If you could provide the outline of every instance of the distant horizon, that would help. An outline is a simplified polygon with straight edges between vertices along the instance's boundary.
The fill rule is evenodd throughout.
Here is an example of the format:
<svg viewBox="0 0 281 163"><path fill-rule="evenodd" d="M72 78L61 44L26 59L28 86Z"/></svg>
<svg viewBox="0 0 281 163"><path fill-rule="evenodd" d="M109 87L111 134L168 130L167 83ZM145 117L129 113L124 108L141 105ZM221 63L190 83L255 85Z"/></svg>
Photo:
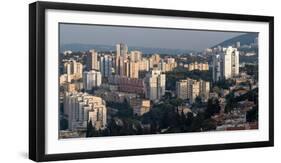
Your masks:
<svg viewBox="0 0 281 163"><path fill-rule="evenodd" d="M225 41L248 33L244 32L233 32L193 30L194 29L171 29L167 28L131 27L112 26L98 25L76 24L65 24L60 24L60 29L59 33L60 37L60 46L72 44L89 45L97 45L114 46L119 43L125 43L128 47L128 48L132 47L155 48L163 49L195 51L199 52Z"/></svg>

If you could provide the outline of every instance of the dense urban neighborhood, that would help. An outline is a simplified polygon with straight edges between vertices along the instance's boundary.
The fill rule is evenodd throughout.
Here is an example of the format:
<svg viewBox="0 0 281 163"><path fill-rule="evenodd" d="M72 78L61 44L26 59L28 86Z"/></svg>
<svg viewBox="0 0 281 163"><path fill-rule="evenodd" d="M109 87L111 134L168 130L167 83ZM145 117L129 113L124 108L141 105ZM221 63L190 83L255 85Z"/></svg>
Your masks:
<svg viewBox="0 0 281 163"><path fill-rule="evenodd" d="M98 48L81 51L64 50L59 55L59 121L59 138L70 138L153 134L182 133L188 132L219 131L258 129L258 39L256 35L250 43L243 43L243 41L230 41L208 48L203 51L175 54L159 52L151 53L145 53L140 49L132 49L124 43L118 43L108 50L102 50Z"/></svg>

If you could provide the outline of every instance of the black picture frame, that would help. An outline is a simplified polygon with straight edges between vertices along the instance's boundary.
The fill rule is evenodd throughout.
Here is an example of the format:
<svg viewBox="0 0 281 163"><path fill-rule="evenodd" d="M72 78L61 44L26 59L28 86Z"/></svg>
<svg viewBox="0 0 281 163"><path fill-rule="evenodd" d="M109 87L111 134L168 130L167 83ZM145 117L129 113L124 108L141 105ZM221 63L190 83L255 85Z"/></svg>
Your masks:
<svg viewBox="0 0 281 163"><path fill-rule="evenodd" d="M111 157L122 156L143 155L152 154L171 153L197 151L232 149L242 148L265 147L274 146L274 115L273 111L274 99L274 49L274 18L269 16L245 15L219 13L201 12L173 10L129 7L95 5L66 3L44 2L35 2L29 5L29 159L36 161L52 161L59 160L82 159L90 158ZM269 134L269 140L260 142L235 143L206 145L185 146L175 147L158 147L146 149L120 150L113 151L83 152L84 153L48 154L45 153L45 85L45 36L45 11L48 9L78 11L87 11L130 14L152 15L199 18L246 21L265 22L269 22L269 95Z"/></svg>

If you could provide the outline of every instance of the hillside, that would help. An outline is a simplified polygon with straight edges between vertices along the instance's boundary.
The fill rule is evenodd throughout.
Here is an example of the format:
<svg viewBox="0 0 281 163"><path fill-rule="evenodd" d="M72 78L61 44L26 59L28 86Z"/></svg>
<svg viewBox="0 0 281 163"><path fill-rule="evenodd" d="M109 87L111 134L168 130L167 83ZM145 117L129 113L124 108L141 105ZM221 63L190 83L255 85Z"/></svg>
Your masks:
<svg viewBox="0 0 281 163"><path fill-rule="evenodd" d="M215 47L220 46L225 47L230 46L234 44L236 44L236 42L240 42L241 45L249 44L253 43L256 37L258 37L258 33L249 33L245 34L229 39L222 42L212 47L212 48Z"/></svg>

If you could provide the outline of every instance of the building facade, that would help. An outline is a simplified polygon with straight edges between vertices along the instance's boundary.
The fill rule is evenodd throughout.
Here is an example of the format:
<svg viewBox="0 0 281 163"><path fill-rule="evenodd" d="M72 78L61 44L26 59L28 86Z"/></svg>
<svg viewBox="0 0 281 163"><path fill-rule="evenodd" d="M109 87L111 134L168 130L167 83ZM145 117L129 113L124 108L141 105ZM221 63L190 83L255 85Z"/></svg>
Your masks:
<svg viewBox="0 0 281 163"><path fill-rule="evenodd" d="M196 98L196 97L200 97L203 102L206 102L209 98L210 86L210 82L202 80L196 80L189 78L185 79L187 80L181 80L176 83L176 93L177 97L184 100L189 99L190 103L194 103Z"/></svg>
<svg viewBox="0 0 281 163"><path fill-rule="evenodd" d="M186 84L188 84L187 80L179 80L181 81L177 81L176 84L176 93L178 98L185 100L188 98L187 93L188 85Z"/></svg>
<svg viewBox="0 0 281 163"><path fill-rule="evenodd" d="M222 75L223 69L222 60L222 56L220 55L215 55L214 54L213 59L212 63L213 61L212 78L214 82L216 82L223 79L223 73Z"/></svg>
<svg viewBox="0 0 281 163"><path fill-rule="evenodd" d="M237 75L239 75L239 53L237 49L235 48L229 47L224 51L223 60L223 75L225 79L228 79Z"/></svg>
<svg viewBox="0 0 281 163"><path fill-rule="evenodd" d="M84 89L88 91L92 90L95 87L99 87L101 85L102 81L102 77L100 72L98 71L93 70L89 71L85 71L83 74L83 81Z"/></svg>
<svg viewBox="0 0 281 163"><path fill-rule="evenodd" d="M165 93L165 88L166 78L165 74L164 74L159 70L154 70L156 69L152 70L148 73L147 73L145 78L146 84L146 97L151 100L154 101L159 100Z"/></svg>
<svg viewBox="0 0 281 163"><path fill-rule="evenodd" d="M123 43L118 43L120 44L116 44L116 49L115 66L115 70L117 75L119 75L124 76L125 72L124 66L126 59L127 61L128 55L128 49L127 45Z"/></svg>
<svg viewBox="0 0 281 163"><path fill-rule="evenodd" d="M64 104L64 112L67 116L68 124L68 130L86 129L87 125L87 123L91 121L93 126L98 130L101 129L101 130L106 128L107 120L106 112L107 112L105 101L100 98L101 97L94 96L84 93L74 93L66 92L65 94L64 101L63 106Z"/></svg>
<svg viewBox="0 0 281 163"><path fill-rule="evenodd" d="M90 70L99 70L99 67L98 54L95 49L90 50L87 54L87 68L88 72Z"/></svg>
<svg viewBox="0 0 281 163"><path fill-rule="evenodd" d="M100 71L103 77L108 77L112 75L113 71L113 58L111 54L105 54L101 56L100 59Z"/></svg>

